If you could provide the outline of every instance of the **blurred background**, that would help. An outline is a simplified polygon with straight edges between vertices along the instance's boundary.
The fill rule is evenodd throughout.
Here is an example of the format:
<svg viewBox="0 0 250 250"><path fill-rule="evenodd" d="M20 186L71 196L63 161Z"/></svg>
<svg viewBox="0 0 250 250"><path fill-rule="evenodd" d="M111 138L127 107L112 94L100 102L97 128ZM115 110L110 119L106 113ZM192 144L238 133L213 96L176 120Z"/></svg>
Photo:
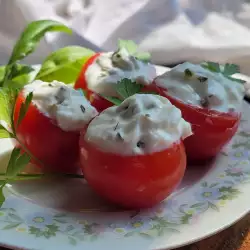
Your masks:
<svg viewBox="0 0 250 250"><path fill-rule="evenodd" d="M250 0L123 0L0 0L0 64L6 63L16 40L27 23L39 19L52 19L60 21L73 28L76 33L70 37L64 37L57 34L49 35L40 45L38 50L25 61L32 64L40 63L51 51L70 44L83 45L89 45L85 40L81 40L80 35L98 47L105 50L115 50L118 38L131 39L138 43L142 49L150 52L154 63L164 65L175 64L187 60L194 62L209 60L221 62L232 62L240 65L242 73L250 75Z"/></svg>

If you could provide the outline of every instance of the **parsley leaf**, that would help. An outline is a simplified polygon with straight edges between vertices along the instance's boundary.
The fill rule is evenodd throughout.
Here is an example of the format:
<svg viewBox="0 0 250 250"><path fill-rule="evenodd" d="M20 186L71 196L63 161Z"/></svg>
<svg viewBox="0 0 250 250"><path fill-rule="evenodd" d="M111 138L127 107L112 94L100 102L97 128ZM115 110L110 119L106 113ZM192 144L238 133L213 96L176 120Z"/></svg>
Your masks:
<svg viewBox="0 0 250 250"><path fill-rule="evenodd" d="M201 64L202 67L211 71L212 72L220 73L224 75L224 76L230 80L240 83L245 83L245 81L237 78L232 77L232 75L237 74L235 73L240 73L240 69L238 65L226 63L225 65L220 65L219 63L211 62L206 62Z"/></svg>
<svg viewBox="0 0 250 250"><path fill-rule="evenodd" d="M121 104L122 102L122 100L118 99L120 98L115 97L101 96L104 98L109 101L115 105L117 105L117 106Z"/></svg>
<svg viewBox="0 0 250 250"><path fill-rule="evenodd" d="M211 62L206 62L201 64L202 67L207 69L213 72L217 72L217 73L221 72L220 66L219 63Z"/></svg>
<svg viewBox="0 0 250 250"><path fill-rule="evenodd" d="M115 97L103 96L101 96L115 105L120 105L123 101L124 100L134 95L139 93L144 94L151 94L158 95L158 93L153 91L143 91L144 86L133 81L127 78L124 78L115 85L115 87L116 91L120 98Z"/></svg>
<svg viewBox="0 0 250 250"><path fill-rule="evenodd" d="M124 48L128 51L130 55L134 56L139 60L146 62L148 62L150 61L151 57L150 53L146 52L138 51L138 46L134 41L130 40L123 40L119 39L118 42L118 48L120 49Z"/></svg>
<svg viewBox="0 0 250 250"><path fill-rule="evenodd" d="M240 69L238 65L232 64L227 64L229 63L225 64L223 71L223 74L226 76L230 76L237 73L240 73Z"/></svg>
<svg viewBox="0 0 250 250"><path fill-rule="evenodd" d="M143 85L137 83L130 80L131 79L124 78L116 84L116 90L120 97L124 100L129 97L135 94L140 92L142 90L143 86Z"/></svg>

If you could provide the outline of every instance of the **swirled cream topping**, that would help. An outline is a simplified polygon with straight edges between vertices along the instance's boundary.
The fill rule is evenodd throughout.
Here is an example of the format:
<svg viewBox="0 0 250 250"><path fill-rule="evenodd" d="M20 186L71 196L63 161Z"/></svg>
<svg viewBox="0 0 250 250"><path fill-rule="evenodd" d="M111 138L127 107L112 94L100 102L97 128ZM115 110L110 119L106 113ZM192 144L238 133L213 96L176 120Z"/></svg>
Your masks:
<svg viewBox="0 0 250 250"><path fill-rule="evenodd" d="M186 61L185 63L178 65L171 70L159 76L155 79L155 83L159 86L166 89L168 94L173 97L180 99L184 102L192 104L201 107L207 108L218 111L223 112L236 112L240 111L244 94L244 86L238 83L227 78L220 73L212 72L206 69L199 65L192 64Z"/></svg>
<svg viewBox="0 0 250 250"><path fill-rule="evenodd" d="M95 117L98 113L95 108L91 106L81 91L73 89L73 88L61 82L55 81L50 83L36 80L30 84L29 84L24 87L24 95L27 96L31 92L33 92L33 96L32 103L36 105L40 112L53 120L55 120L57 125L64 131L77 131L85 127L89 123L91 119Z"/></svg>
<svg viewBox="0 0 250 250"><path fill-rule="evenodd" d="M190 124L183 119L180 110L174 106L165 98L160 96L148 94L136 94L123 101L120 106L114 106L107 109L98 116L93 119L89 125L84 139L93 144L101 150L107 152L123 155L136 155L149 154L164 150L169 147L174 143L191 135L192 134Z"/></svg>
<svg viewBox="0 0 250 250"><path fill-rule="evenodd" d="M85 77L90 90L99 94L109 96L117 96L114 86L116 84L122 79L127 78L137 82L138 83L143 85L147 85L151 84L156 75L156 71L154 66L150 63L141 61L130 55L126 49L122 48L116 52L112 52L104 53L97 57L95 61L90 65L85 73Z"/></svg>

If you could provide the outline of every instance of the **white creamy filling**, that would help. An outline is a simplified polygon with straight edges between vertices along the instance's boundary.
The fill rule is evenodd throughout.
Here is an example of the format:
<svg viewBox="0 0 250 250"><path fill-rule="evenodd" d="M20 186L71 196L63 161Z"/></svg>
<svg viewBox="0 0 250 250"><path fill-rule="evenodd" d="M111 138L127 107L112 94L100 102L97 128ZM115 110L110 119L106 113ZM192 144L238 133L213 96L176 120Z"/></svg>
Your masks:
<svg viewBox="0 0 250 250"><path fill-rule="evenodd" d="M127 50L123 48L123 49L113 53L114 52L103 53L90 65L85 73L85 77L88 85L88 88L92 91L98 93L102 95L111 96L117 96L114 86L116 84L122 79L127 78L137 82L144 85L148 85L151 84L156 75L155 67L151 64L146 62L141 61L130 55Z"/></svg>
<svg viewBox="0 0 250 250"><path fill-rule="evenodd" d="M77 131L85 127L90 121L93 118L98 114L95 108L91 106L84 96L81 91L73 89L73 88L61 82L55 81L49 83L37 80L29 84L24 87L24 95L27 96L29 92L33 92L33 99L32 101L42 113L53 120L55 120L57 125L64 131Z"/></svg>
<svg viewBox="0 0 250 250"><path fill-rule="evenodd" d="M174 106L165 98L160 96L148 94L137 94L127 99L119 106L114 106L107 109L98 116L93 119L89 125L85 136L85 140L93 144L102 151L116 153L122 155L136 155L149 154L167 149L169 147L174 143L191 135L192 133L190 124L183 119L180 110Z"/></svg>
<svg viewBox="0 0 250 250"><path fill-rule="evenodd" d="M157 85L161 87L166 89L168 94L185 102L201 107L207 108L218 111L223 112L239 112L241 109L242 102L244 94L244 86L225 77L220 73L215 73L203 68L202 66L189 63L190 62L186 62L175 67L171 70L156 78L155 81Z"/></svg>

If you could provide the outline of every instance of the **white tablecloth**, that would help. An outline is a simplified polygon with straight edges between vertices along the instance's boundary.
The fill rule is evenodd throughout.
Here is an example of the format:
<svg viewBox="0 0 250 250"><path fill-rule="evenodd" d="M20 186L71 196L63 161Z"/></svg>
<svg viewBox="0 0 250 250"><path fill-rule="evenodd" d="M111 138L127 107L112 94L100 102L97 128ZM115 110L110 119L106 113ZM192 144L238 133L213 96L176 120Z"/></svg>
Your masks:
<svg viewBox="0 0 250 250"><path fill-rule="evenodd" d="M188 60L194 61L211 60L223 62L230 61L240 65L244 73L250 73L250 4L241 0L117 0L0 0L0 62L6 60L17 37L26 24L32 20L50 18L64 22L91 41L107 49L114 49L118 38L135 40L142 49L151 51L155 63L165 64ZM46 43L42 43L36 53L30 58L30 62L40 62L41 56L47 53Z"/></svg>

